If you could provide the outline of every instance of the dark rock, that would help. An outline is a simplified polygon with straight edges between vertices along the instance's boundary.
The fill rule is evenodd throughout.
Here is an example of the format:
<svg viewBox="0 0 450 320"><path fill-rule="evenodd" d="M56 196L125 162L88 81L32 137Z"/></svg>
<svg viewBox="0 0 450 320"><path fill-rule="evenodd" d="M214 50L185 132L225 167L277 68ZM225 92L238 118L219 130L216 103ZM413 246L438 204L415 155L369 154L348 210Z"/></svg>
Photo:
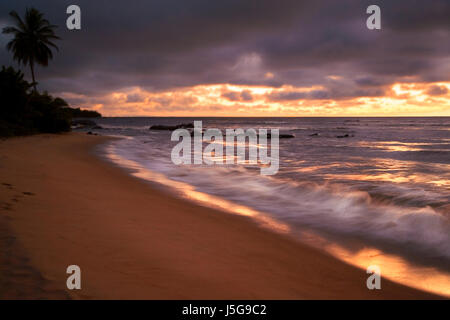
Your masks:
<svg viewBox="0 0 450 320"><path fill-rule="evenodd" d="M94 122L95 121L84 119L79 119L77 120L72 120L72 126L91 126L93 127L98 125Z"/></svg>
<svg viewBox="0 0 450 320"><path fill-rule="evenodd" d="M203 135L205 131L205 129L202 129L201 132L197 129L198 130L193 129L195 130L189 130L190 132L191 137L194 137L196 131L197 132L198 132L202 134Z"/></svg>
<svg viewBox="0 0 450 320"><path fill-rule="evenodd" d="M173 130L177 129L177 126L158 125L154 125L150 127L149 130Z"/></svg>
<svg viewBox="0 0 450 320"><path fill-rule="evenodd" d="M350 136L349 134L344 134L346 135L340 135L335 137L338 138L344 138L353 137L353 135Z"/></svg>
<svg viewBox="0 0 450 320"><path fill-rule="evenodd" d="M149 130L163 130L172 131L178 129L185 129L194 128L194 125L191 123L185 123L187 124L171 125L154 125L149 128Z"/></svg>
<svg viewBox="0 0 450 320"><path fill-rule="evenodd" d="M190 123L185 123L187 124L183 124L179 125L179 128L186 128L186 129L190 128L194 128L194 124Z"/></svg>
<svg viewBox="0 0 450 320"><path fill-rule="evenodd" d="M296 136L292 134L284 134L280 133L279 136L280 139L284 139L293 138ZM271 133L269 133L271 132L267 133L267 138L271 138Z"/></svg>
<svg viewBox="0 0 450 320"><path fill-rule="evenodd" d="M317 133L313 133L313 134L308 135L310 136L318 136L321 134Z"/></svg>

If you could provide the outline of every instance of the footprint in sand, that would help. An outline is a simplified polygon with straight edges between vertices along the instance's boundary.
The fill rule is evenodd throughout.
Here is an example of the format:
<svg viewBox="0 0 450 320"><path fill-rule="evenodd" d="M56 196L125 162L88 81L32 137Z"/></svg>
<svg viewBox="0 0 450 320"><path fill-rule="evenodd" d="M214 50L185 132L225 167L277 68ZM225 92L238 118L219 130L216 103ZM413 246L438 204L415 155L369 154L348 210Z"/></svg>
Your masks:
<svg viewBox="0 0 450 320"><path fill-rule="evenodd" d="M2 202L1 204L1 208L5 210L11 210L11 206L12 206L11 204L6 202Z"/></svg>

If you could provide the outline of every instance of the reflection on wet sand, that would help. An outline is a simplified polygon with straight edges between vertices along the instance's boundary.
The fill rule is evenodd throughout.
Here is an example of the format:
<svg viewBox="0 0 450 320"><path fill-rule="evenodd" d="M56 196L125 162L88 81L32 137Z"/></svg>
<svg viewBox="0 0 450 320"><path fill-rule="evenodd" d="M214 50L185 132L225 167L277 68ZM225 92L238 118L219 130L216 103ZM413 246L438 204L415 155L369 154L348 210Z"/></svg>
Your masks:
<svg viewBox="0 0 450 320"><path fill-rule="evenodd" d="M372 265L380 266L382 278L386 278L408 286L445 296L450 297L450 272L446 272L433 267L420 265L411 263L400 256L388 253L376 248L360 243L356 240L352 240L351 243L340 242L335 239L332 241L324 235L320 235L315 232L302 230L296 232L296 236L303 242L325 251L343 261L349 264L365 270Z"/></svg>
<svg viewBox="0 0 450 320"><path fill-rule="evenodd" d="M365 248L355 253L335 244L331 244L324 249L333 255L348 263L364 269L371 265L376 265L381 268L382 276L406 285L412 287L432 292L450 297L450 273L445 273L432 267L423 267L412 265L402 258L398 256L388 254L376 248Z"/></svg>
<svg viewBox="0 0 450 320"><path fill-rule="evenodd" d="M124 167L132 168L134 176L150 181L156 182L174 189L181 197L198 203L202 205L222 210L231 213L249 217L253 219L263 227L268 228L272 231L291 235L296 239L327 252L341 260L364 270L371 265L376 265L380 267L384 278L389 279L408 286L450 297L450 274L432 267L415 265L409 262L400 256L388 253L376 248L365 245L357 250L351 250L346 247L317 234L311 230L300 232L288 225L270 217L266 214L257 210L225 200L221 198L198 191L191 185L181 182L168 179L163 175L144 168L137 163L119 156L112 150L113 146L109 145L107 151L107 157L114 162ZM361 174L360 178L366 180L367 176Z"/></svg>
<svg viewBox="0 0 450 320"><path fill-rule="evenodd" d="M122 158L113 152L107 150L107 156L114 162L124 167L133 168L132 174L137 177L145 180L155 182L171 188L177 192L179 196L202 205L210 207L231 213L240 215L250 217L256 221L262 226L278 232L287 233L290 231L290 227L283 223L279 222L260 212L245 206L239 205L221 198L201 192L196 191L194 187L188 184L181 182L168 179L164 175L149 170L142 167L133 161ZM112 148L111 144L108 148Z"/></svg>

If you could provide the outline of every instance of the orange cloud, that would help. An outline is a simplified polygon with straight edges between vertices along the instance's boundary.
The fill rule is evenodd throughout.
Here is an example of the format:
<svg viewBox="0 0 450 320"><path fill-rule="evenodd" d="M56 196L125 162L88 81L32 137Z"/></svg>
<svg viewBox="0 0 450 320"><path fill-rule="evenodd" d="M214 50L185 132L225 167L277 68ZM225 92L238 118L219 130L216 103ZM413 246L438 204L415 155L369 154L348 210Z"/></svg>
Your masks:
<svg viewBox="0 0 450 320"><path fill-rule="evenodd" d="M62 94L73 106L96 110L107 116L450 116L450 82L438 83L396 83L386 88L384 95L371 94L352 97L337 97L327 94L326 89L320 86L306 87L285 86L278 88L260 86L232 85L228 84L200 85L158 92L147 91L139 87L128 88L96 97L91 97L66 93Z"/></svg>

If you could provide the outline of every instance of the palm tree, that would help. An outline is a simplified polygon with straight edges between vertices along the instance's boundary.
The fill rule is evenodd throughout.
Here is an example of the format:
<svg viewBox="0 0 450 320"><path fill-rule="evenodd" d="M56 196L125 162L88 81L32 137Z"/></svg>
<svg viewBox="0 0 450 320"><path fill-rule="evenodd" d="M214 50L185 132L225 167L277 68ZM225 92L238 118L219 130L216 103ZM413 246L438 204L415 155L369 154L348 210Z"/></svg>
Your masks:
<svg viewBox="0 0 450 320"><path fill-rule="evenodd" d="M14 38L7 43L7 49L13 52L13 58L24 65L30 66L34 90L36 93L36 85L34 69L36 63L46 67L49 60L53 58L52 47L58 51L58 47L51 41L60 38L56 36L54 30L56 26L52 25L44 18L42 13L33 8L26 9L24 20L23 21L16 11L11 11L10 16L15 20L15 26L10 26L3 28L3 34L13 34Z"/></svg>

